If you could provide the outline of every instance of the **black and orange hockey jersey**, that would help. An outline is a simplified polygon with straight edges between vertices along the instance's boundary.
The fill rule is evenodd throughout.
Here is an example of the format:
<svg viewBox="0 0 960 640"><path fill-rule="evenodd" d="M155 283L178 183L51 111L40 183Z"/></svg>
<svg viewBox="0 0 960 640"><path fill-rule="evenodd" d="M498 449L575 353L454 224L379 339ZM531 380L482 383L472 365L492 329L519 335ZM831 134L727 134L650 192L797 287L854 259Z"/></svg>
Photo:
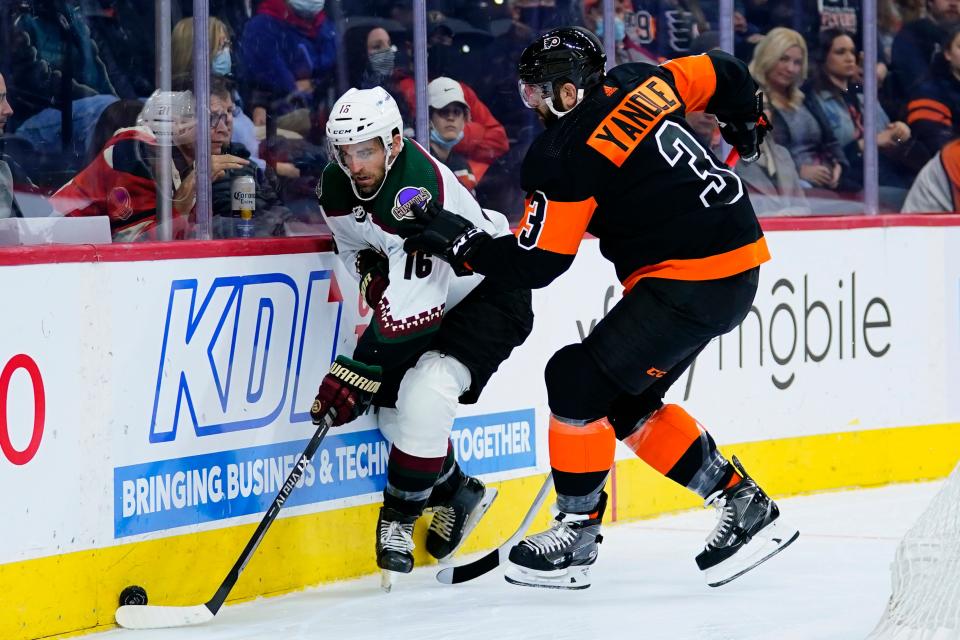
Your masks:
<svg viewBox="0 0 960 640"><path fill-rule="evenodd" d="M676 59L660 65L624 64L610 70L603 83L590 91L579 106L553 124L534 141L523 163L522 185L527 193L526 210L516 236L490 240L470 257L470 267L488 276L531 287L544 287L570 266L586 231L599 238L601 253L614 264L619 278L628 290L642 277L694 280L718 279L746 271L769 259L765 241L745 188L738 176L698 142L683 115L688 111L705 111L729 119L747 119L754 108L757 87L745 64L724 52L712 51L707 54Z"/></svg>

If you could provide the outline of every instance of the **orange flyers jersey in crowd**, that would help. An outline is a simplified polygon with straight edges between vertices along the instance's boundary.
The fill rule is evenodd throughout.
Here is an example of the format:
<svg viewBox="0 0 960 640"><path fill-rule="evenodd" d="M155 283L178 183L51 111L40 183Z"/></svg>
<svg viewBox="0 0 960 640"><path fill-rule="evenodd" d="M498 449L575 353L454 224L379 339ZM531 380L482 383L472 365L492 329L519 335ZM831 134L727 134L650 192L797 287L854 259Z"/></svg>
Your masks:
<svg viewBox="0 0 960 640"><path fill-rule="evenodd" d="M724 278L754 268L769 258L762 232L741 179L697 140L683 117L687 111L705 111L731 119L746 120L755 107L756 86L742 62L717 50L707 54L675 59L661 65L625 64L612 69L601 86L590 91L582 103L545 130L533 143L523 163L522 185L527 194L526 209L510 256L501 255L508 247L485 252L470 264L484 274L510 278L530 286L544 286L569 266L586 231L598 238L602 254L613 263L627 290L642 277L700 280Z"/></svg>

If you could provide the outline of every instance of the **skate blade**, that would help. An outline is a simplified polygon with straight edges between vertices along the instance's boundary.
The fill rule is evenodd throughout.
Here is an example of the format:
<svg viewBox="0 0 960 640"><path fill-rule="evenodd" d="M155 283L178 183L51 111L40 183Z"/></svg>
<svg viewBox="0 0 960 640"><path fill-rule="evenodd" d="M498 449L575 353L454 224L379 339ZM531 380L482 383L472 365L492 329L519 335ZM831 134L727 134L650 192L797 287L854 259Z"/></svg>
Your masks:
<svg viewBox="0 0 960 640"><path fill-rule="evenodd" d="M390 593L398 578L401 574L397 572L385 569L381 569L380 584L380 588L386 593Z"/></svg>
<svg viewBox="0 0 960 640"><path fill-rule="evenodd" d="M466 520L464 528L464 532L459 544L447 555L436 559L441 563L448 563L456 553L463 545L469 537L473 530L479 523L498 495L498 488L486 487L484 495L476 508Z"/></svg>
<svg viewBox="0 0 960 640"><path fill-rule="evenodd" d="M782 518L779 518L762 529L745 545L736 553L720 563L703 571L709 587L720 587L743 575L777 554L795 541L799 536L799 530L783 522Z"/></svg>
<svg viewBox="0 0 960 640"><path fill-rule="evenodd" d="M521 586L568 590L580 590L588 588L591 584L589 566L576 566L554 571L538 571L522 568L512 563L508 563L505 571L504 578L508 583Z"/></svg>

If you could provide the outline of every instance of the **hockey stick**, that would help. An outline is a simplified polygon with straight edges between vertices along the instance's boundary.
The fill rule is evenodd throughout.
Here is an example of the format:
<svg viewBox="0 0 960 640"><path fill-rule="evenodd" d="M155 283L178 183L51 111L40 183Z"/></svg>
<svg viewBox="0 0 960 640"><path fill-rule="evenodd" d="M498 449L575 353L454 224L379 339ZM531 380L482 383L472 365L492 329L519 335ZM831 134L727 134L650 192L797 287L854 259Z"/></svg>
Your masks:
<svg viewBox="0 0 960 640"><path fill-rule="evenodd" d="M203 623L213 619L224 603L258 546L297 484L330 428L335 417L332 408L323 419L323 423L314 434L294 466L280 490L265 514L253 535L211 599L202 605L185 606L125 605L119 607L114 615L119 626L130 629L150 629L187 626Z"/></svg>
<svg viewBox="0 0 960 640"><path fill-rule="evenodd" d="M731 169L735 167L740 158L739 153L736 148L731 148L724 162Z"/></svg>
<svg viewBox="0 0 960 640"><path fill-rule="evenodd" d="M553 485L552 473L548 473L537 495L519 527L511 537L498 547L475 561L462 565L442 569L437 573L436 578L441 584L457 584L472 580L485 574L494 569L507 560L511 548L521 540L539 512Z"/></svg>

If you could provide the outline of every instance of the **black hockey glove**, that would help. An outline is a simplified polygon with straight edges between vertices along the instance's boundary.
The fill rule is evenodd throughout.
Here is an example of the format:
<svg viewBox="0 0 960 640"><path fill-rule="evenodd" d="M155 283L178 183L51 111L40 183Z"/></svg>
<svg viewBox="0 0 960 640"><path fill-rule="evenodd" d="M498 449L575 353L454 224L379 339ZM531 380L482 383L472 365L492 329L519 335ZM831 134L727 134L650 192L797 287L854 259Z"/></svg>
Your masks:
<svg viewBox="0 0 960 640"><path fill-rule="evenodd" d="M364 249L357 253L355 263L357 271L360 276L360 292L369 307L374 308L378 305L389 282L389 263L387 258L376 250L370 249Z"/></svg>
<svg viewBox="0 0 960 640"><path fill-rule="evenodd" d="M425 209L416 203L411 207L416 220L400 233L406 237L404 248L409 254L418 251L435 255L451 265L456 275L461 276L473 273L469 265L470 256L483 244L492 238L488 234L463 217L444 209L431 200Z"/></svg>
<svg viewBox="0 0 960 640"><path fill-rule="evenodd" d="M721 135L726 142L735 148L743 162L748 163L756 161L759 157L760 147L767 132L772 130L772 126L767 120L763 110L763 92L758 90L756 94L755 109L746 119L725 116L717 114Z"/></svg>

